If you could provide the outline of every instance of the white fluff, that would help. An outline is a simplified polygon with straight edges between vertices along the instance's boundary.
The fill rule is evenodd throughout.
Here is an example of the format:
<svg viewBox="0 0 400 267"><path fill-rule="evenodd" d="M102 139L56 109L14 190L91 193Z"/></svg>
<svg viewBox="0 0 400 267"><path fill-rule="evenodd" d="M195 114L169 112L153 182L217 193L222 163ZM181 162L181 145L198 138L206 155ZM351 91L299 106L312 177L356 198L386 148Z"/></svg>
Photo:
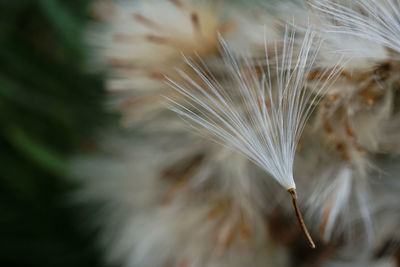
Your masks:
<svg viewBox="0 0 400 267"><path fill-rule="evenodd" d="M400 17L399 0L385 0L381 1L375 0L365 0L345 1L346 5L330 0L315 0L310 2L311 6L324 17L325 26L328 33L341 34L358 37L382 45L395 51L400 53ZM355 52L359 47L354 47Z"/></svg>
<svg viewBox="0 0 400 267"><path fill-rule="evenodd" d="M109 262L125 267L163 267L169 264L173 266L256 266L288 266L286 250L274 242L267 228L261 210L261 201L255 199L254 195L259 196L256 189L247 184L248 180L244 171L246 167L238 155L228 155L224 152L214 154L211 160L219 157L220 164L203 164L189 177L188 183L166 202L166 196L176 188L175 180L181 177L172 177L172 181L162 177L161 173L178 159L185 156L193 156L193 143L188 152L179 150L180 145L190 146L189 138L173 139L167 146L158 141L124 137L109 133L107 138L102 138L101 148L108 154L91 158L75 159L74 166L81 176L87 177L86 187L75 196L79 201L104 203L98 213L93 216L94 221L102 227L101 236L101 243L106 249L105 257ZM224 172L228 176L235 176L235 182L222 186L197 184L201 176L216 176ZM227 187L248 187L248 195L241 188L237 191Z"/></svg>
<svg viewBox="0 0 400 267"><path fill-rule="evenodd" d="M329 84L334 79L338 72L337 65L331 72L325 71L322 76L329 76L326 80L313 88L305 89L306 78L310 72L320 46L313 47L313 43L317 40L313 31L307 30L302 41L297 57L295 55L295 30L286 30L285 38L279 52L277 43L272 51L265 46L266 66L264 71L261 66L255 65L243 56L235 58L226 43L221 39L223 60L229 72L231 87L225 88L209 73L206 66L198 66L189 60L185 60L200 77L203 84L196 82L184 73L180 73L187 82L179 84L171 80L168 82L183 96L185 104L181 104L174 100L169 99L171 103L170 108L184 118L209 131L212 135L246 156L256 164L274 177L285 189L296 188L293 176L293 163L296 146L306 122L312 111L318 95L323 95ZM256 76L257 66L261 69L261 77ZM274 54L271 60L269 54Z"/></svg>

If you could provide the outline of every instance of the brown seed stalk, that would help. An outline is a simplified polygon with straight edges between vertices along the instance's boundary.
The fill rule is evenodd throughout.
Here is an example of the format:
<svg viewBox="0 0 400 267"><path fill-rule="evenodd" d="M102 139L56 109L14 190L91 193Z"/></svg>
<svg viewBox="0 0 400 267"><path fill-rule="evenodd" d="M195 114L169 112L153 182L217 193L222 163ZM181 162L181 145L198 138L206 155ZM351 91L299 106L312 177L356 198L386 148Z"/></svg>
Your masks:
<svg viewBox="0 0 400 267"><path fill-rule="evenodd" d="M292 196L292 200L295 210L298 221L303 232L311 248L315 248L315 245L310 234L309 233L303 219L302 215L298 206L296 192L297 191L293 188L288 189L288 191L291 195Z"/></svg>

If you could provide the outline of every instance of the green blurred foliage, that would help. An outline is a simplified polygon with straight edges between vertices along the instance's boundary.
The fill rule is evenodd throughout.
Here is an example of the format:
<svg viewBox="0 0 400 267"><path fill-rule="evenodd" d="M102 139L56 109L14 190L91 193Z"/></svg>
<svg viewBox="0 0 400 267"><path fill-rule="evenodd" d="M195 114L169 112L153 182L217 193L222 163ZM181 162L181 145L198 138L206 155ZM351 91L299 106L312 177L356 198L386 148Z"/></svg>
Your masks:
<svg viewBox="0 0 400 267"><path fill-rule="evenodd" d="M0 197L0 266L100 266L100 256L94 245L95 233L89 231L83 226L87 223L78 219L83 212L82 208L68 202L67 197L73 189L80 186L65 178L68 172L67 161L74 154L90 147L90 136L104 125L108 118L103 107L104 94L101 76L90 72L87 68L87 48L83 42L84 26L88 21L87 12L90 0L0 0Z"/></svg>

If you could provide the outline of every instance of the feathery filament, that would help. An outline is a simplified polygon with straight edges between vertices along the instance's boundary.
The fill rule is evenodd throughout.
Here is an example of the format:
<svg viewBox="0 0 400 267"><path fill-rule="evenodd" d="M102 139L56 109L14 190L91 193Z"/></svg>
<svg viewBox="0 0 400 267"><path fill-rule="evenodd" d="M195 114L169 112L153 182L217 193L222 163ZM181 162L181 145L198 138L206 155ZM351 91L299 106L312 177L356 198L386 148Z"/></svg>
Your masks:
<svg viewBox="0 0 400 267"><path fill-rule="evenodd" d="M222 83L215 78L200 58L198 63L186 58L187 63L199 77L200 82L194 80L184 72L180 72L184 82L179 84L167 78L170 85L180 93L181 99L175 100L168 98L170 109L200 128L206 129L210 134L225 145L233 148L244 155L269 174L291 194L299 221L311 247L315 247L302 219L297 203L295 190L296 186L293 177L293 166L295 151L303 129L316 104L339 74L339 63L332 69L323 71L319 78L313 81L312 86L308 87L307 78L312 71L312 67L318 53L321 42L310 28L306 31L298 49L296 42L296 30L286 28L283 44L274 43L273 48L269 48L265 40L265 60L263 64L253 62L247 57L233 55L227 43L220 37L222 49L221 53L224 67L228 69L228 74Z"/></svg>
<svg viewBox="0 0 400 267"><path fill-rule="evenodd" d="M358 0L354 1L353 6L348 6L329 0L314 0L309 2L311 6L323 20L326 33L335 33L358 37L382 45L399 53L400 49L400 0L383 0L385 1L369 0L364 1Z"/></svg>

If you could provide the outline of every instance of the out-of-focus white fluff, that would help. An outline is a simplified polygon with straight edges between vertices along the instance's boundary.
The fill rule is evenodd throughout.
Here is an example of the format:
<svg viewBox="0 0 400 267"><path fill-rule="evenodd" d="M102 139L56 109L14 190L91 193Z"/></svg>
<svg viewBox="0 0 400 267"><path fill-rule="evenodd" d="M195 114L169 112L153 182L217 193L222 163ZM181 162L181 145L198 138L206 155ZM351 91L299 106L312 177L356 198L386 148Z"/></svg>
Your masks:
<svg viewBox="0 0 400 267"><path fill-rule="evenodd" d="M97 63L108 70L107 88L112 96L113 106L124 114L123 123L127 125L150 119L163 111L161 94L169 94L169 89L164 83L164 75L175 77L175 68L185 68L182 59L182 53L188 56L198 54L205 58L216 54L218 41L217 33L224 35L229 33L234 26L225 15L229 9L225 4L208 1L193 1L189 0L131 1L114 1L111 7L98 4L102 7L102 13L106 13L106 26L94 26L88 32L90 42L96 49L95 58Z"/></svg>
<svg viewBox="0 0 400 267"><path fill-rule="evenodd" d="M375 241L374 245L377 249L381 249L388 245L388 254L394 251L398 248L400 241L400 211L399 200L400 180L400 167L399 163L400 161L398 157L382 157L378 159L377 163L381 171L375 174L377 181L373 184L372 197L372 208L373 214L372 214L377 226L374 233L375 237Z"/></svg>
<svg viewBox="0 0 400 267"><path fill-rule="evenodd" d="M137 266L164 266L168 264L175 266L286 266L285 249L271 241L261 212L263 203L253 197L256 188L248 188L248 195L241 188L237 194L229 195L236 190L223 190L224 186L218 187L203 184L191 179L184 184L162 179L159 174L170 164L171 153L184 154L177 149L171 149L167 152L161 148L166 146L140 139L136 141L116 135L103 140L102 150L112 154L100 157L75 160L75 169L80 170L79 175L88 177L86 189L77 195L78 199L86 201L104 201L104 205L96 217L103 223L102 242L107 248L107 257L110 262L119 263L126 267ZM231 172L225 175L235 175L241 180L240 185L246 187L247 177L240 176L245 172L241 159L237 161L230 157L230 161L224 161L224 165L229 164ZM207 175L216 176L221 172L219 165L215 165L214 169L206 171ZM204 175L201 165L193 175ZM219 157L224 158L226 153L222 151ZM172 145L178 147L182 140Z"/></svg>
<svg viewBox="0 0 400 267"><path fill-rule="evenodd" d="M369 241L363 244L364 249L368 249L373 236L373 228L371 214L371 203L368 185L368 178L364 176L345 164L342 167L340 163L337 165L333 165L328 169L319 169L315 174L316 177L311 185L313 189L309 191L307 215L314 218L314 226L319 233L324 242L328 242L333 239L340 238L344 238L351 244ZM357 229L362 229L363 235L358 231L351 231Z"/></svg>
<svg viewBox="0 0 400 267"><path fill-rule="evenodd" d="M388 128L394 129L389 125L398 125L394 109L395 97L398 82L396 56L382 43L363 38L357 35L332 30L329 26L340 24L340 19L333 21L334 14L328 9L323 9L324 4L335 7L343 5L359 11L359 1L354 2L346 1L310 1L313 11L319 14L317 27L325 41L321 49L321 56L318 62L324 67L334 66L331 61L335 62L335 58L340 55L346 57L346 64L339 80L332 86L330 91L316 110L316 115L313 119L313 126L308 129L303 137L303 150L313 150L309 146L309 140L318 136L318 143L323 145L322 151L314 146L315 157L327 156L329 162L321 163L321 172L317 171L314 179L299 176L299 180L304 179L316 185L311 188L309 195L310 213L319 223L325 241L335 239L330 233L334 231L336 238L345 234L350 237L353 230L360 231L360 225L366 235L365 244L369 244L364 250L374 248L375 233L378 226L374 222L370 186L379 182L375 174L377 166L375 157L380 153L391 153L396 150L397 142L393 138L388 138ZM314 168L312 157L307 156L298 173L307 168ZM346 205L341 198L337 197L340 191L353 205ZM356 232L357 237L362 237L361 232ZM388 148L387 142L391 143L392 150ZM316 177L328 177L322 179ZM336 222L329 226L332 221Z"/></svg>

